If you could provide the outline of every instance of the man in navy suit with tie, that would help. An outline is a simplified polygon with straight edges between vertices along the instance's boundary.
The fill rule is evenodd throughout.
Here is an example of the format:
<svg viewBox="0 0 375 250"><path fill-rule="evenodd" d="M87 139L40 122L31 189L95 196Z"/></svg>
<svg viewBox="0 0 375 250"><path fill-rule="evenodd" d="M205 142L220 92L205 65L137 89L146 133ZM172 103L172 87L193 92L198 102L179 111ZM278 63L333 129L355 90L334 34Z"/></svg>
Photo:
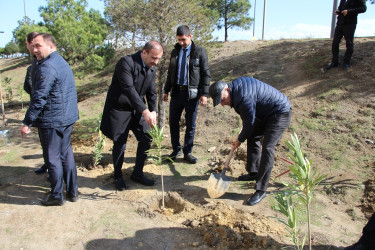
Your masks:
<svg viewBox="0 0 375 250"><path fill-rule="evenodd" d="M198 159L192 155L196 122L197 111L199 102L203 107L207 102L208 91L211 77L208 64L208 58L205 49L194 44L190 30L188 26L184 25L178 27L176 33L178 42L173 50L172 49L166 84L165 82L163 101L168 102L168 93L171 92L171 99L169 109L169 121L172 147L173 151L169 156L173 161L184 153L184 160L192 164L198 163ZM180 142L180 121L183 110L185 110L185 116L186 128L183 148Z"/></svg>

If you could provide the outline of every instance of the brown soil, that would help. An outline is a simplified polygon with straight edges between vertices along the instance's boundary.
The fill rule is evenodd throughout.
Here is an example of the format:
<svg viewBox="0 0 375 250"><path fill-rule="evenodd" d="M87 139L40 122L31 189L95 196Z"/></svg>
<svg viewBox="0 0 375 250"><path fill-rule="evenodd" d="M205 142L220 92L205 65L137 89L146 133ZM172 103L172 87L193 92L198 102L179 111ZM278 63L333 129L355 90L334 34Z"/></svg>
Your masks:
<svg viewBox="0 0 375 250"><path fill-rule="evenodd" d="M228 192L219 199L210 199L206 190L211 171L220 171L230 150L230 146L240 129L240 120L233 110L221 107L213 108L211 100L206 107L199 107L194 153L200 159L197 165L187 164L181 159L161 167L148 162L144 170L146 175L157 182L154 187L144 187L129 180L135 159L136 143L134 136L130 136L123 169L125 181L130 188L123 192L115 191L112 175L111 152L112 142L107 140L101 167L89 170L95 137L93 132L98 114L102 111L107 89L111 78L110 74L93 75L83 81L77 81L79 97L80 121L76 124L73 136L73 148L78 168L80 199L75 203L67 202L63 207L42 207L40 201L50 189L46 175L36 176L33 171L42 165L41 149L36 131L22 139L19 135L19 128L25 112L17 100L4 104L12 143L0 147L0 249L211 249L276 249L293 246L286 236L286 228L273 217L283 217L270 207L275 203L273 195L283 189L282 181L290 181L288 174L274 178L288 169L288 164L281 158L287 158L288 150L284 142L289 139L291 133L296 132L309 159L313 160L313 168L328 176L319 187L312 205L312 240L314 249L339 249L357 241L368 218L374 212L375 124L375 38L357 38L352 67L347 72L339 68L326 72L325 67L330 58L330 40L238 41L218 44L210 50L210 64L213 80L231 80L240 76L253 76L274 86L287 95L292 102L293 114L292 124L277 147L273 175L266 199L251 208L244 203L253 192L254 182L249 183L236 181L237 176L245 172L246 145L242 145L230 163L232 181ZM1 79L6 76L11 77L14 85L22 83L27 64L24 60L12 59L0 59ZM161 168L164 176L165 208L162 208ZM170 152L169 130L166 126L165 133L166 154ZM306 232L306 221L302 218L300 226L302 232Z"/></svg>

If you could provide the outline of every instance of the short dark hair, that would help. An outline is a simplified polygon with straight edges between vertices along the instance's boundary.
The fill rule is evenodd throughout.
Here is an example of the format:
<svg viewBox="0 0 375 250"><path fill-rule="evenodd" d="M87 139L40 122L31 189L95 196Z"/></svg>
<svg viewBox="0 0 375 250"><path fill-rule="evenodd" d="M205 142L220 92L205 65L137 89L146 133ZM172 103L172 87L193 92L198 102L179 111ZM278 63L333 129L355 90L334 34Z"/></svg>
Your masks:
<svg viewBox="0 0 375 250"><path fill-rule="evenodd" d="M185 25L182 25L177 28L176 36L184 36L182 35L189 36L191 34L190 31L189 27Z"/></svg>
<svg viewBox="0 0 375 250"><path fill-rule="evenodd" d="M155 49L163 51L163 47L162 46L159 42L155 41L150 41L146 43L142 50L146 51L148 53L150 50Z"/></svg>
<svg viewBox="0 0 375 250"><path fill-rule="evenodd" d="M26 39L29 44L30 43L31 43L34 38L38 33L39 32L32 32L30 33L26 36Z"/></svg>
<svg viewBox="0 0 375 250"><path fill-rule="evenodd" d="M51 34L45 33L39 33L35 35L34 38L39 37L37 36L42 36L44 41L46 42L50 42L51 43L55 46L56 46L56 43L54 38Z"/></svg>

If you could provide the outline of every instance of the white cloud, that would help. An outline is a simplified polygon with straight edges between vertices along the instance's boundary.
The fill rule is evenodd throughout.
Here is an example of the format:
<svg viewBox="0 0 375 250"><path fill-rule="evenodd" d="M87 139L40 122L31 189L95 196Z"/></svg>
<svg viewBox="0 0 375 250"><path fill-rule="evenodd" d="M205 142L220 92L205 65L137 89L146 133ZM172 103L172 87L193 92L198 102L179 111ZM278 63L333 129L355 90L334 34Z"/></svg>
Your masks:
<svg viewBox="0 0 375 250"><path fill-rule="evenodd" d="M366 36L375 36L375 19L366 19L362 20L359 18L355 34L355 36L359 37Z"/></svg>

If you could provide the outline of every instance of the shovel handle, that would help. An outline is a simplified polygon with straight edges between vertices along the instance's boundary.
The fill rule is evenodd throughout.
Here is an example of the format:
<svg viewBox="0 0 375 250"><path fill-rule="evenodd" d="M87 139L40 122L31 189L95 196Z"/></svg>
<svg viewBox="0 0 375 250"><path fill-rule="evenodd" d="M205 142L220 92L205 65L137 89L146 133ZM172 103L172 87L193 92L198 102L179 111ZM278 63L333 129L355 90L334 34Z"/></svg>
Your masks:
<svg viewBox="0 0 375 250"><path fill-rule="evenodd" d="M226 170L227 170L231 159L233 155L235 150L234 147L232 147L230 152L227 158L223 169L222 174L225 174Z"/></svg>
<svg viewBox="0 0 375 250"><path fill-rule="evenodd" d="M275 179L291 171L289 170L291 169L287 170L284 172L280 174L273 178ZM284 158L280 158L283 160L288 163L292 165L294 165L294 163Z"/></svg>

